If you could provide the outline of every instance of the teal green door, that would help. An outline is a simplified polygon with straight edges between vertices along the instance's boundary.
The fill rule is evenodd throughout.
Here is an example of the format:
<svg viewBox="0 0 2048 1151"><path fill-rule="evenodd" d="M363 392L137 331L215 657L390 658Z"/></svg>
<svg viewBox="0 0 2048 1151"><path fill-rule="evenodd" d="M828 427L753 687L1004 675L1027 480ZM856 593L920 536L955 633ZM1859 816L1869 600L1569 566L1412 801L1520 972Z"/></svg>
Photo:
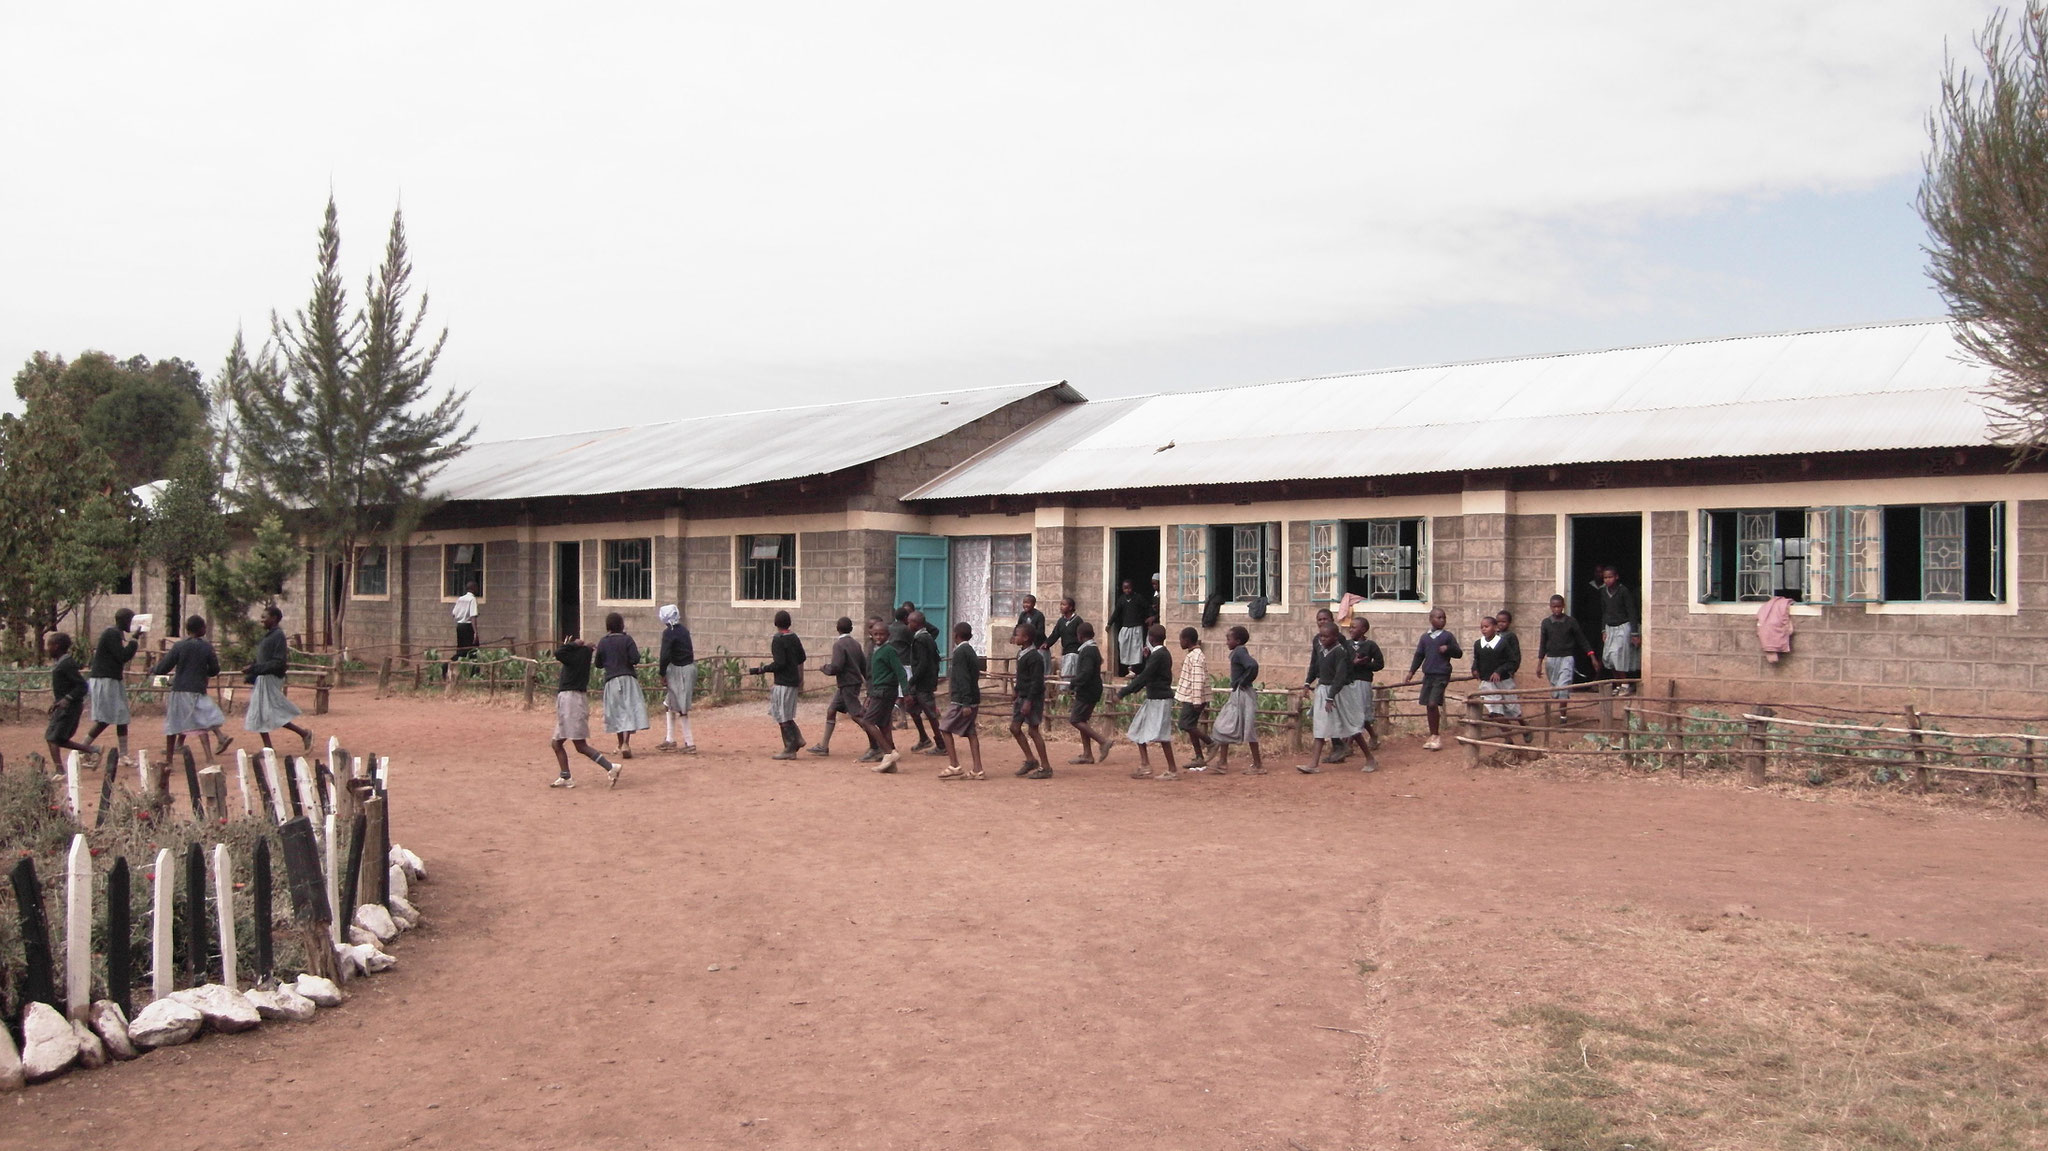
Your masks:
<svg viewBox="0 0 2048 1151"><path fill-rule="evenodd" d="M906 600L912 602L938 632L940 639L938 645L942 653L949 649L950 622L948 608L950 584L949 541L944 537L905 534L896 538L896 596L891 611Z"/></svg>

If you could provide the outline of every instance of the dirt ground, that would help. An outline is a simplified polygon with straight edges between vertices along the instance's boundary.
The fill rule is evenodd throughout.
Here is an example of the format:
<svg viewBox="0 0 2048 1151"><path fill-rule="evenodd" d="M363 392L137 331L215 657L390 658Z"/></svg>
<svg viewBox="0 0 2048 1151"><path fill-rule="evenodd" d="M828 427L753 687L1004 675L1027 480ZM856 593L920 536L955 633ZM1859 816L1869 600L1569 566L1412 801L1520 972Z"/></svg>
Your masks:
<svg viewBox="0 0 2048 1151"><path fill-rule="evenodd" d="M1038 782L1012 778L1016 748L988 740L988 782L936 782L937 761L911 756L895 777L854 765L858 733L844 727L833 759L770 762L775 729L753 704L698 716L699 757L636 757L614 791L585 763L576 790L549 790L548 714L346 692L314 730L393 757L393 838L425 856L432 878L417 894L428 922L399 941L400 969L354 986L354 1001L311 1024L217 1037L0 1100L0 1147L240 1147L1287 1148L1478 1147L1487 1137L1460 1118L1474 1090L1471 1053L1492 1007L1542 991L1555 926L1614 911L1712 917L1737 913L1814 929L2048 955L2048 825L2036 817L1961 808L1797 803L1777 794L1628 780L1565 781L1528 771L1466 770L1457 755L1393 741L1378 773L1294 774L1296 756L1275 747L1269 776L1132 781L1133 751ZM19 724L0 731L11 764L39 733ZM1628 962L1606 948L1572 962ZM817 704L799 719L815 737Z"/></svg>

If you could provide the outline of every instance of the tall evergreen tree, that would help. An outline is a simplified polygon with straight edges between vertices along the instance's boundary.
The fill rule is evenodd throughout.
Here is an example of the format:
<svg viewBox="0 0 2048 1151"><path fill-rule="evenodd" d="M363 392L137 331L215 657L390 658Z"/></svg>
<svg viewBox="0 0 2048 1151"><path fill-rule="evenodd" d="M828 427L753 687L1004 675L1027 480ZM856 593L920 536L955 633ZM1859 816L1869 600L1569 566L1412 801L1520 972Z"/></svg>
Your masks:
<svg viewBox="0 0 2048 1151"><path fill-rule="evenodd" d="M445 329L427 346L420 342L428 298L421 294L418 315L409 314L412 273L401 212L394 213L382 264L365 283L366 307L351 313L339 268L340 244L337 208L330 197L318 238L318 262L310 298L288 321L273 315L271 332L282 357L275 377L254 371L235 400L245 487L288 509L325 556L330 575L347 587L359 545L407 533L427 506L427 485L442 468L466 448L475 428L465 424L466 392L449 391L435 400L427 391L431 372L447 337ZM348 599L341 596L334 611L335 643L341 643Z"/></svg>
<svg viewBox="0 0 2048 1151"><path fill-rule="evenodd" d="M1993 370L1988 392L1995 432L2025 459L2048 451L2048 5L2031 0L2017 18L2002 9L1991 17L1974 43L1984 67L1980 75L1949 61L1939 103L1929 121L1931 144L1917 204L1929 231L1930 275L1956 322L1957 341Z"/></svg>

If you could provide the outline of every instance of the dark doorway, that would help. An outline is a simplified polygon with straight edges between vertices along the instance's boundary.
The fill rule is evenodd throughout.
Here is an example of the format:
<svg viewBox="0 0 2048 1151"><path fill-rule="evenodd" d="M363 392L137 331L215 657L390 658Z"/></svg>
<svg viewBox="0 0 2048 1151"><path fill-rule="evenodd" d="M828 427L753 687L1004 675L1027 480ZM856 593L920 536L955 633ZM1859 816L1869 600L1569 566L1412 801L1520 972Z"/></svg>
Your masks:
<svg viewBox="0 0 2048 1151"><path fill-rule="evenodd" d="M1135 591L1142 596L1148 593L1153 576L1161 573L1161 531L1157 528L1119 529L1114 532L1113 568L1109 599L1113 603L1124 579L1130 580ZM1165 581L1162 574L1162 598Z"/></svg>
<svg viewBox="0 0 2048 1151"><path fill-rule="evenodd" d="M164 622L164 634L176 638L183 636L183 584L185 576L168 572L165 577L165 611L167 618Z"/></svg>
<svg viewBox="0 0 2048 1151"><path fill-rule="evenodd" d="M581 635L581 578L582 570L580 542L557 542L555 550L553 632L557 638Z"/></svg>
<svg viewBox="0 0 2048 1151"><path fill-rule="evenodd" d="M1567 595L1571 611L1596 649L1601 646L1602 600L1599 568L1611 564L1618 569L1621 582L1633 591L1642 603L1642 518L1640 514L1572 516L1567 579ZM1590 663L1581 658L1581 679L1591 675Z"/></svg>

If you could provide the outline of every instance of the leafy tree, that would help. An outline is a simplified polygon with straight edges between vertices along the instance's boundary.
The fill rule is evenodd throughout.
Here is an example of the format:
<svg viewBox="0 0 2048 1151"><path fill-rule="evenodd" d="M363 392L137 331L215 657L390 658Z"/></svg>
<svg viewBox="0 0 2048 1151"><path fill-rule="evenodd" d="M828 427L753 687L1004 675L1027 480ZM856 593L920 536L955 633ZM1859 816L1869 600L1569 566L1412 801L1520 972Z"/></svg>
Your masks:
<svg viewBox="0 0 2048 1151"><path fill-rule="evenodd" d="M201 375L190 362L174 358L153 362L142 355L119 361L104 352L87 351L71 362L39 351L14 378L17 396L26 402L32 393L62 396L67 410L75 412L85 436L115 463L118 483L129 488L163 478L177 449L204 431L207 394Z"/></svg>
<svg viewBox="0 0 2048 1151"><path fill-rule="evenodd" d="M37 642L88 595L104 590L126 569L121 561L132 560L134 539L131 527L124 535L111 529L108 514L133 522L133 502L104 451L85 437L81 417L86 395L61 385L62 368L44 371L53 362L38 356L17 378L17 391L27 403L22 414L0 417L0 624L18 648L24 635L32 632ZM102 549L106 563L70 554L80 547Z"/></svg>
<svg viewBox="0 0 2048 1151"><path fill-rule="evenodd" d="M229 544L228 522L221 504L221 478L206 444L196 439L182 447L174 460L170 478L148 512L143 537L143 552L162 566L167 579L195 577L202 560L222 554Z"/></svg>
<svg viewBox="0 0 2048 1151"><path fill-rule="evenodd" d="M428 393L429 376L447 338L445 330L428 345L421 338L428 297L421 295L418 314L409 314L411 268L401 213L394 213L382 264L365 285L366 304L351 314L339 269L340 242L337 208L330 197L318 238L318 265L308 303L288 320L272 315L273 339L282 356L275 377L254 372L236 398L243 472L256 494L288 507L346 586L359 544L405 535L427 508L426 486L445 464L466 449L475 429L463 422L467 393L450 390L437 400ZM340 643L347 601L344 597L335 611L336 643Z"/></svg>
<svg viewBox="0 0 2048 1151"><path fill-rule="evenodd" d="M304 561L304 552L297 546L280 516L270 513L259 522L251 548L227 557L217 554L202 561L197 568L197 585L220 625L223 661L229 663L250 658L260 637L258 623L249 616L253 606L275 604L289 575Z"/></svg>
<svg viewBox="0 0 2048 1151"><path fill-rule="evenodd" d="M1995 432L2026 460L2048 449L2048 5L2030 0L2022 14L1994 13L1974 42L1984 68L1980 75L1949 61L1939 103L1929 120L1931 144L1917 206L1930 232L1930 275L1956 322L1957 341L1993 370L1988 390Z"/></svg>
<svg viewBox="0 0 2048 1151"><path fill-rule="evenodd" d="M137 549L132 498L124 491L92 494L62 525L62 534L45 549L32 574L38 597L50 604L49 623L50 630L92 598L109 590L120 577L132 570Z"/></svg>

